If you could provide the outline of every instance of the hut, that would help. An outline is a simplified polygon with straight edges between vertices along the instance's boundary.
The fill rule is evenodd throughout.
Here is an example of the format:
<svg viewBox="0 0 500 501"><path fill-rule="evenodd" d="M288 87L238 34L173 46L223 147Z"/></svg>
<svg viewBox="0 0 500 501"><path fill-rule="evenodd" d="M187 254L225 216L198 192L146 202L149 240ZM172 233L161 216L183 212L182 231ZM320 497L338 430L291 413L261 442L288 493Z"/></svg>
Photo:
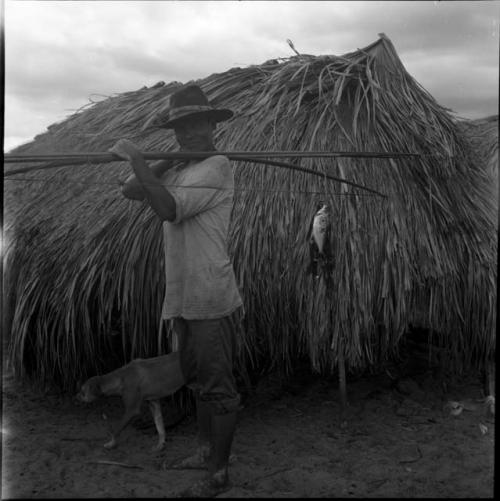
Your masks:
<svg viewBox="0 0 500 501"><path fill-rule="evenodd" d="M470 141L474 149L474 153L478 160L485 170L490 179L490 183L494 205L494 209L498 210L499 185L498 182L498 136L499 130L498 115L493 115L488 117L472 120L460 120L458 124L463 133Z"/></svg>
<svg viewBox="0 0 500 501"><path fill-rule="evenodd" d="M461 370L480 366L494 349L496 313L496 234L488 178L450 110L443 107L407 73L390 39L383 35L371 45L344 55L296 56L214 74L197 81L214 104L234 109L235 117L217 128L216 141L220 151L291 150L403 152L418 153L419 157L303 159L296 164L353 181L384 193L387 198L307 173L235 161L235 199L228 244L246 309L241 366L291 372L297 360L306 359L315 372L326 374L335 371L342 355L348 372L379 367L395 354L410 323L431 331L433 343L444 349L449 366ZM90 164L5 177L5 295L11 308L9 356L16 373L70 390L80 378L110 369L131 358L155 355L167 349L167 337L157 333L164 286L161 223L147 206L122 198L119 182L130 173L127 163ZM147 126L179 83L174 82L108 97L55 124L13 153L24 154L105 151L120 138L132 139L143 151L172 151L175 147L173 133ZM331 239L334 261L332 290L306 272L309 258L308 229L319 202L329 203L333 228Z"/></svg>

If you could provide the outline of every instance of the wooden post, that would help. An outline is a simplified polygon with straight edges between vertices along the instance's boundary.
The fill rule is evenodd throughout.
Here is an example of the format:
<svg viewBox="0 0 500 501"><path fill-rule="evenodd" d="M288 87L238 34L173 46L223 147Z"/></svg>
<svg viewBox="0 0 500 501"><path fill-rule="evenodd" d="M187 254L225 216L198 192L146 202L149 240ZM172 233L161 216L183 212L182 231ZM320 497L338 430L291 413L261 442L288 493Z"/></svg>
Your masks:
<svg viewBox="0 0 500 501"><path fill-rule="evenodd" d="M341 403L341 417L343 421L345 415L347 404L346 379L345 365L344 354L344 345L342 337L339 337L338 348L338 369L339 387Z"/></svg>
<svg viewBox="0 0 500 501"><path fill-rule="evenodd" d="M496 380L495 373L496 371L495 362L488 357L486 361L484 370L485 372L485 377L484 392L486 397L491 396L495 396L495 378Z"/></svg>
<svg viewBox="0 0 500 501"><path fill-rule="evenodd" d="M347 405L346 376L344 351L343 328L340 334L337 345L338 372L339 388L341 404L341 410L340 415L341 421L341 425L345 427L345 417ZM333 292L331 286L327 285L326 294L328 305L327 305L330 310L330 330L333 325L333 319L331 315L331 303L333 299Z"/></svg>

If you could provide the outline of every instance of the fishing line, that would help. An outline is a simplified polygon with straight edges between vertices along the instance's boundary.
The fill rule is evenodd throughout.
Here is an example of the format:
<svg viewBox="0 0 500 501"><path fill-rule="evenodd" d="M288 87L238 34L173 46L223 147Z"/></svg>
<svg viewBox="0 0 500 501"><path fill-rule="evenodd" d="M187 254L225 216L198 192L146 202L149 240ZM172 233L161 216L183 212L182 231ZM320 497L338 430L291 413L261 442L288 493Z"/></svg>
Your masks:
<svg viewBox="0 0 500 501"><path fill-rule="evenodd" d="M212 189L221 191L248 192L280 193L312 194L325 196L326 193L324 189L320 191L306 190L297 190L258 188L241 188L237 187L231 188L223 188L215 186L205 185L190 186L182 185L169 184L167 185L160 185L165 188L206 189ZM58 181L39 178L16 178L10 177L3 180L5 181L36 182L41 182L49 184L62 184L67 185L71 184L93 186L112 186L117 188L121 188L125 182L97 182L75 181L68 181L62 180ZM328 194L340 196L349 196L376 197L380 198L380 195L369 193L356 193L334 192L329 191ZM159 186L155 184L146 184L146 186Z"/></svg>

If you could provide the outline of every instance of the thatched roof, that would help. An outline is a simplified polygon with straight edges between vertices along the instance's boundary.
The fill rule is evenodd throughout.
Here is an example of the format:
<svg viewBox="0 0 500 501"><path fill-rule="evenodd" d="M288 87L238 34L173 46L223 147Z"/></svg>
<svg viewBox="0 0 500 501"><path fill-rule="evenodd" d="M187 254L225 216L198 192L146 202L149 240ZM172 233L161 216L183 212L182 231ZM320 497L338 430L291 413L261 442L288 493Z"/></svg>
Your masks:
<svg viewBox="0 0 500 501"><path fill-rule="evenodd" d="M419 152L419 159L312 159L299 162L304 166L354 181L387 193L388 200L308 174L238 162L234 164L236 188L229 243L238 282L242 288L247 313L245 343L246 353L267 366L288 369L298 357L307 355L316 371L328 372L336 367L339 336L345 336L347 370L371 367L395 351L409 323L430 328L459 367L478 364L494 348L496 226L487 178L449 110L442 107L406 71L391 42L384 37L365 48L343 56L298 56L216 74L197 81L215 104L234 109L235 118L219 126L216 139L220 150L331 150ZM163 261L160 222L148 208L122 198L117 181L131 170L124 161L105 165L63 168L18 176L38 180L28 182L6 181L5 217L8 243L7 284L15 306L12 328L11 356L16 368L69 387L83 375L110 368L111 338L121 339L127 358L157 354L157 329L163 290ZM55 125L15 153L37 153L104 151L120 138L129 137L144 151L174 150L172 133L144 127L178 83L119 94L97 103ZM316 284L306 272L309 249L307 241L308 225L319 201L327 201L333 209L334 291L327 297L323 280ZM113 328L122 335L109 336Z"/></svg>
<svg viewBox="0 0 500 501"><path fill-rule="evenodd" d="M495 209L498 209L498 178L499 171L498 160L498 138L499 130L498 115L493 115L488 117L474 120L463 120L458 123L459 127L471 142L478 160L483 166L491 181L491 188L495 204Z"/></svg>

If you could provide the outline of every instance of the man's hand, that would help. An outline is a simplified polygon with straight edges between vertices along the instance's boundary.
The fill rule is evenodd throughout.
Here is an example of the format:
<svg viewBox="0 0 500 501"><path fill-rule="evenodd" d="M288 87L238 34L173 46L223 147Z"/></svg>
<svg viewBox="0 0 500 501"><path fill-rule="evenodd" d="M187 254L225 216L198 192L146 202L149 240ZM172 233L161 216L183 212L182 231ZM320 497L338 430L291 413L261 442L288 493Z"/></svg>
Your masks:
<svg viewBox="0 0 500 501"><path fill-rule="evenodd" d="M127 161L132 162L139 157L142 157L141 153L133 143L126 139L119 139L108 151L116 155L120 158ZM122 192L126 198L134 200L144 200L144 193L143 189L138 182L135 175L133 174L124 181L120 181L122 188Z"/></svg>
<svg viewBox="0 0 500 501"><path fill-rule="evenodd" d="M153 210L162 221L174 221L176 216L176 208L175 201L171 193L161 184L161 180L155 174L148 166L140 150L129 140L122 139L117 142L109 151L121 158L130 162L134 175L129 177L122 187L123 194L128 198L138 200L142 200L145 198Z"/></svg>
<svg viewBox="0 0 500 501"><path fill-rule="evenodd" d="M140 151L130 140L124 139L120 139L115 143L113 147L108 150L109 152L113 153L123 159L128 161L132 161L132 159L142 156Z"/></svg>

